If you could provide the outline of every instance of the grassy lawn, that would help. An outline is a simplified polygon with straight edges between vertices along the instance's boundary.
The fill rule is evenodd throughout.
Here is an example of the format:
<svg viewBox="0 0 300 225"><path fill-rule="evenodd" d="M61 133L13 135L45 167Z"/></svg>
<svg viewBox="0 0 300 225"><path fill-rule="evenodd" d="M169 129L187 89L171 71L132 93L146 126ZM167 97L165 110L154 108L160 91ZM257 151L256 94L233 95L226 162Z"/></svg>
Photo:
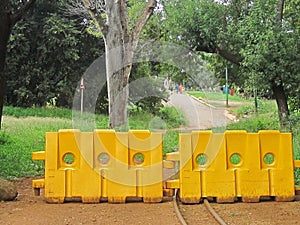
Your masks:
<svg viewBox="0 0 300 225"><path fill-rule="evenodd" d="M186 93L195 97L200 98L206 100L223 101L227 100L226 99L226 94L224 94L221 92L209 92L191 91L187 91ZM228 100L231 101L248 102L250 101L248 100L247 100L235 94L233 96L229 95L228 96Z"/></svg>
<svg viewBox="0 0 300 225"><path fill-rule="evenodd" d="M40 175L44 173L44 161L31 161L31 152L44 150L46 132L55 132L61 129L73 129L72 112L66 109L48 109L44 108L30 109L25 109L9 107L4 108L3 128L0 132L0 177L13 180L19 177ZM178 148L178 131L171 129L176 128L185 123L185 119L178 111L173 108L165 108L161 110L160 115L156 116L144 112L131 114L129 120L129 125L131 129L167 129L163 136L163 147L164 153L171 152ZM256 132L260 130L266 130L279 129L279 125L275 102L273 101L259 101L258 114L255 113L253 104L247 103L239 107L233 109L234 113L240 117L239 122L230 124L225 128L228 130L246 130L249 132ZM300 159L300 119L296 119L293 125L293 147L295 159ZM108 125L108 117L103 115L96 115L95 120L96 127L102 129L107 129ZM300 185L300 169L296 169L295 176L296 184Z"/></svg>

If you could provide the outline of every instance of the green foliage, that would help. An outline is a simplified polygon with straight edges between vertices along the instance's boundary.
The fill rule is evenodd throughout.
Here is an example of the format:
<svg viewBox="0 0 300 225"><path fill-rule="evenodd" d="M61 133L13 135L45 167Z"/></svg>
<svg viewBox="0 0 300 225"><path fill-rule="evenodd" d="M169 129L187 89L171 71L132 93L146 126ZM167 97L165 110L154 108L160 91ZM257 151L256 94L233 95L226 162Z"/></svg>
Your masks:
<svg viewBox="0 0 300 225"><path fill-rule="evenodd" d="M296 1L283 2L285 4L282 21L279 16L280 12L278 6L278 0L258 0L254 2L250 2L245 0L239 1L220 1L206 0L200 1L189 0L185 1L166 1L165 6L167 13L166 28L169 32L168 38L171 41L184 44L194 50L210 53L217 53L228 60L235 62L238 66L229 65L229 82L243 87L244 90L251 90L256 89L260 97L274 98L272 91L279 85L282 85L285 93L289 98L291 107L294 108L295 100L299 103L300 63L299 34L300 30L298 14L300 9ZM205 58L210 62L210 69L215 73L218 78L220 83L224 84L224 62L220 62L217 57L209 56ZM283 114L286 114L284 104L279 107L281 118L284 118ZM282 96L276 95L278 102L287 102Z"/></svg>
<svg viewBox="0 0 300 225"><path fill-rule="evenodd" d="M130 19L129 24L130 27L133 28L137 21L140 17L144 8L145 8L146 3L145 1L133 0L129 0L127 4L129 6L128 9L128 15Z"/></svg>
<svg viewBox="0 0 300 225"><path fill-rule="evenodd" d="M166 153L175 152L173 151L178 151L178 141L179 131L175 131L169 130L167 132L163 134L163 151L164 157Z"/></svg>
<svg viewBox="0 0 300 225"><path fill-rule="evenodd" d="M38 175L43 174L44 164L40 161L35 161L31 160L31 152L43 150L45 141L44 138L46 131L56 131L59 129L72 127L70 120L60 119L50 119L34 117L19 119L12 117L5 117L4 121L5 131L5 135L9 137L9 141L2 145L0 149L0 177L11 179L13 179L17 177L26 176Z"/></svg>
<svg viewBox="0 0 300 225"><path fill-rule="evenodd" d="M187 124L187 120L182 112L178 109L174 107L165 107L160 109L158 116L162 119L167 122L168 127L180 127L178 126L183 125Z"/></svg>
<svg viewBox="0 0 300 225"><path fill-rule="evenodd" d="M234 130L234 129L241 130L246 130L250 132L256 132L260 130L266 130L279 129L279 123L277 113L276 102L269 100L262 100L258 99L258 108L256 114L255 109L254 103L250 104L244 104L236 108L232 109L234 113L239 119L239 123L232 123L227 126L227 129Z"/></svg>
<svg viewBox="0 0 300 225"><path fill-rule="evenodd" d="M96 57L103 53L103 43L98 39L88 34L82 24L80 17L66 17L60 9L64 7L65 1L37 1L35 5L25 18L16 25L12 31L7 54L7 59L8 65L6 69L7 79L6 105L10 105L26 107L52 105L58 106L71 107L77 84L85 70Z"/></svg>

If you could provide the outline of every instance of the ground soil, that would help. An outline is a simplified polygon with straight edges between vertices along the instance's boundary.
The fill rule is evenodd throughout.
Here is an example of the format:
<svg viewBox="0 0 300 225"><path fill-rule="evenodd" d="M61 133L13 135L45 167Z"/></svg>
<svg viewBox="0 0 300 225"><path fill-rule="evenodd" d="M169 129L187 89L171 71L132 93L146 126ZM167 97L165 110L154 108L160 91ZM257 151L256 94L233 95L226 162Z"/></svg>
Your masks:
<svg viewBox="0 0 300 225"><path fill-rule="evenodd" d="M92 204L84 204L79 202L59 204L50 204L46 203L43 197L43 193L41 190L41 196L34 196L31 186L31 182L32 178L27 178L17 183L19 195L17 201L5 202L0 202L0 225L13 225L17 224L28 225L34 225L38 224L42 225L65 224L63 225L84 224L107 224L111 225L118 224L141 224L145 225L164 224L169 224L180 225L180 224L173 209L173 201L168 201L157 204L148 204L140 202L121 204L110 204L106 203Z"/></svg>
<svg viewBox="0 0 300 225"><path fill-rule="evenodd" d="M34 178L26 178L16 183L19 193L17 201L5 202L0 202L0 225L13 225L17 224L32 225L39 224L43 225L62 224L106 224L115 225L124 224L167 225L181 225L176 215L172 201L164 201L163 203L149 204L138 202L122 204L110 204L106 203L92 204L84 204L79 202L59 204L50 204L46 203L43 197L43 191L40 196L34 196L30 181ZM259 225L286 224L300 224L300 201L290 202L278 202L268 201L270 202L222 204L211 203L212 206L221 217L225 220L227 224L246 225L255 224ZM199 224L212 225L216 223L203 204L191 205L184 205L180 204L180 210L188 224L193 225Z"/></svg>
<svg viewBox="0 0 300 225"><path fill-rule="evenodd" d="M229 225L289 225L300 224L300 201L290 202L282 202L268 201L270 202L250 203L238 203L226 204L210 203L213 208L224 221ZM180 209L188 225L189 224L202 224L209 225L218 224L212 218L210 214L206 210L204 204L197 205L180 205Z"/></svg>

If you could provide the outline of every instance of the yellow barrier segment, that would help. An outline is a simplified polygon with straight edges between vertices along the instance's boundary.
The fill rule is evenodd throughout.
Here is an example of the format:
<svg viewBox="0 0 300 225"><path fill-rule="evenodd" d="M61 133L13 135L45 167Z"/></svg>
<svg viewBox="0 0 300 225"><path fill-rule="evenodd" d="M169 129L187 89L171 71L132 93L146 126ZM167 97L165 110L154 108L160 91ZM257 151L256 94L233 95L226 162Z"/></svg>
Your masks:
<svg viewBox="0 0 300 225"><path fill-rule="evenodd" d="M111 130L96 130L93 132L81 132L78 130L61 130L58 132L50 132L46 133L46 148L44 153L38 152L32 154L33 159L41 160L45 159L45 177L44 182L36 180L32 181L33 188L37 189L45 187L45 197L47 202L55 202L62 203L63 201L81 198L82 202L94 203L99 202L104 198L111 202L125 202L127 197L138 197L143 198L144 202L158 202L162 201L163 190L162 175L162 134L158 133L151 133L148 131L130 131L127 133L117 133Z"/></svg>
<svg viewBox="0 0 300 225"><path fill-rule="evenodd" d="M248 133L245 131L225 131L226 140L227 158L227 163L230 169L234 170L235 175L236 193L236 197L242 197L242 202L258 202L261 196L270 196L269 189L268 170L262 170L262 163L260 155L259 136L257 133Z"/></svg>
<svg viewBox="0 0 300 225"><path fill-rule="evenodd" d="M300 168L300 160L294 160L294 167L296 168Z"/></svg>
<svg viewBox="0 0 300 225"><path fill-rule="evenodd" d="M176 189L180 188L180 183L179 179L174 179L176 180L168 180L166 183L166 188L169 189Z"/></svg>
<svg viewBox="0 0 300 225"><path fill-rule="evenodd" d="M179 178L180 198L185 203L198 203L202 197L216 197L217 202L233 202L236 197L241 197L244 202L257 202L263 196L273 196L278 201L290 201L294 199L294 169L292 165L299 166L298 161L293 161L292 141L290 133L281 133L278 131L261 131L257 133L248 133L245 131L227 131L223 134L214 134L210 131L201 131L188 134L179 134L179 157L180 165ZM170 188L177 188L178 180L166 181L166 186ZM166 156L166 158L176 160L178 152Z"/></svg>
<svg viewBox="0 0 300 225"><path fill-rule="evenodd" d="M32 152L32 159L35 160L45 160L45 151L40 151L36 152Z"/></svg>
<svg viewBox="0 0 300 225"><path fill-rule="evenodd" d="M94 149L99 158L101 155L106 154L111 159L107 165L100 163L97 167L101 174L101 182L106 191L102 193L102 196L108 197L108 202L125 202L127 197L142 197L144 202L158 202L162 201L163 188L162 181L162 135L157 133L151 133L148 131L130 131L127 133L119 133L111 132L108 137L107 131L97 130L94 134L95 136Z"/></svg>
<svg viewBox="0 0 300 225"><path fill-rule="evenodd" d="M132 169L135 169L137 172L137 177L138 183L137 187L142 195L144 202L162 202L163 193L162 189L163 185L162 168L162 133L151 133L148 131L141 131L133 130L128 132L129 138L130 164ZM138 157L141 156L141 159Z"/></svg>
<svg viewBox="0 0 300 225"><path fill-rule="evenodd" d="M173 169L177 166L175 166L175 162L166 160L163 160L163 168L169 169Z"/></svg>
<svg viewBox="0 0 300 225"><path fill-rule="evenodd" d="M82 202L95 203L100 201L99 178L98 174L93 169L86 160L81 156L81 152L93 152L93 133L82 133L78 130L61 130L57 133L46 133L46 150L45 173L45 197L48 202L55 202L62 203L66 199L81 198Z"/></svg>
<svg viewBox="0 0 300 225"><path fill-rule="evenodd" d="M236 195L235 182L235 178L234 171L228 166L228 162L226 148L226 142L224 134L218 133L214 134L208 131L201 132L192 132L193 140L192 138L194 153L194 160L195 164L197 163L199 169L201 181L201 191L202 197L216 197L217 202L233 202ZM203 156L202 163L201 160L201 156Z"/></svg>
<svg viewBox="0 0 300 225"><path fill-rule="evenodd" d="M259 131L260 148L261 154L262 168L268 171L269 177L270 196L274 196L276 199L276 201L293 201L295 193L294 186L294 173L292 141L292 133L281 133L278 131ZM268 156L274 159L272 163L267 161Z"/></svg>
<svg viewBox="0 0 300 225"><path fill-rule="evenodd" d="M172 153L167 153L166 156L166 160L173 161L179 161L180 159L180 157L179 152L170 152Z"/></svg>

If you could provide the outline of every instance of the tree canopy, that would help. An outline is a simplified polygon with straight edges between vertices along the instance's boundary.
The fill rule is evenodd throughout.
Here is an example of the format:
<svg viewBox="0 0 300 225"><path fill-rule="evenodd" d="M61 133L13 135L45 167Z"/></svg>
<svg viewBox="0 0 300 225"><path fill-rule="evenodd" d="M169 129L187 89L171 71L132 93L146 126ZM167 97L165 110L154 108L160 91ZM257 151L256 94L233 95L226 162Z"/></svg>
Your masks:
<svg viewBox="0 0 300 225"><path fill-rule="evenodd" d="M296 1L292 1L287 4L280 0L234 1L224 1L204 0L198 1L188 0L183 2L174 0L175 1L165 1L165 5L168 16L166 22L168 25L169 36L170 40L186 44L193 50L217 54L226 60L238 66L238 75L234 78L245 81L243 86L250 86L267 91L271 91L277 102L281 124L285 126L289 112L287 104L287 99L299 97L294 90L299 90L300 76L300 70L299 59L300 55L299 40L299 18L294 17L299 14L299 6L297 6Z"/></svg>

